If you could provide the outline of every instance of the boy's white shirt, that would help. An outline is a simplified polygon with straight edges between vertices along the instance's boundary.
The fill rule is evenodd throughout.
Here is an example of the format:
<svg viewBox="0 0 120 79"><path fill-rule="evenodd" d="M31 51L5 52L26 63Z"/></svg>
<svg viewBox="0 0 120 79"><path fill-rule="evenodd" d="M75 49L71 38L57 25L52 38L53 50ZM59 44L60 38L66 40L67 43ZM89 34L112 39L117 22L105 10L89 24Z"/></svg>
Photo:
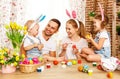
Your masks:
<svg viewBox="0 0 120 79"><path fill-rule="evenodd" d="M24 44L23 44L23 47L29 46L33 44L31 41L32 40L34 43L40 44L40 41L36 37L34 37L27 34L26 34L26 37L24 38ZM26 37L29 37L29 38L26 38ZM29 39L29 38L31 38ZM32 39L30 40L30 39Z"/></svg>

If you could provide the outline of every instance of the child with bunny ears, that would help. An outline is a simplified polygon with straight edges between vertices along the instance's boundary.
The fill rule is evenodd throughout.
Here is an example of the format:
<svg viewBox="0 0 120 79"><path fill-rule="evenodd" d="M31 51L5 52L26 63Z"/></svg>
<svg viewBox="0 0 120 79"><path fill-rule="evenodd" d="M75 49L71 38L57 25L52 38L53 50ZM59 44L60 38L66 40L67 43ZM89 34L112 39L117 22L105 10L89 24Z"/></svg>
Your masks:
<svg viewBox="0 0 120 79"><path fill-rule="evenodd" d="M83 47L81 56L85 58L86 60L91 61L96 61L100 62L101 60L101 58L109 58L111 55L111 49L110 38L109 34L105 28L107 25L109 20L108 17L103 14L103 10L101 10L101 14L100 15L96 15L94 18L93 23L94 21L94 31L97 32L97 33L94 40L93 39L91 35L90 36L90 37L86 39L90 42L91 42L91 43L94 47L94 49L88 48L84 48ZM100 9L101 7L99 3Z"/></svg>
<svg viewBox="0 0 120 79"><path fill-rule="evenodd" d="M72 16L74 19L69 19L66 23L66 31L68 36L66 38L62 39L62 43L61 46L62 44L61 50L59 55L60 57L65 56L66 59L79 59L80 58L79 54L81 53L81 49L84 47L88 47L88 43L87 42L84 38L85 34L85 30L84 25L83 23L75 19L76 13L75 15L75 11L73 11ZM68 11L67 10L67 14L70 18L69 14L70 15Z"/></svg>

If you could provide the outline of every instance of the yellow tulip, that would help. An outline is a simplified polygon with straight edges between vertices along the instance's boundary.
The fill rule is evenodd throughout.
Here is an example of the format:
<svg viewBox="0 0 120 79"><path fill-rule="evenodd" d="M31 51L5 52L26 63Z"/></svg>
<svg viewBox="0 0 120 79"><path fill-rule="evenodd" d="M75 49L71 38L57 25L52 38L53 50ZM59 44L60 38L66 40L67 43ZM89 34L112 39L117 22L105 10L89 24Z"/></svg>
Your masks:
<svg viewBox="0 0 120 79"><path fill-rule="evenodd" d="M6 61L2 60L0 62L1 64L5 64L3 63Z"/></svg>
<svg viewBox="0 0 120 79"><path fill-rule="evenodd" d="M22 58L25 58L25 56L26 55L22 54Z"/></svg>
<svg viewBox="0 0 120 79"><path fill-rule="evenodd" d="M15 52L14 51L13 56L16 56L18 54Z"/></svg>
<svg viewBox="0 0 120 79"><path fill-rule="evenodd" d="M4 56L2 55L0 55L0 59L4 59Z"/></svg>
<svg viewBox="0 0 120 79"><path fill-rule="evenodd" d="M16 61L19 61L19 56L16 56L15 60L16 58Z"/></svg>
<svg viewBox="0 0 120 79"><path fill-rule="evenodd" d="M14 66L17 66L19 64L16 62L14 62Z"/></svg>
<svg viewBox="0 0 120 79"><path fill-rule="evenodd" d="M5 52L9 52L9 49L8 48L4 48Z"/></svg>
<svg viewBox="0 0 120 79"><path fill-rule="evenodd" d="M27 30L27 26L25 26L24 25L23 30Z"/></svg>

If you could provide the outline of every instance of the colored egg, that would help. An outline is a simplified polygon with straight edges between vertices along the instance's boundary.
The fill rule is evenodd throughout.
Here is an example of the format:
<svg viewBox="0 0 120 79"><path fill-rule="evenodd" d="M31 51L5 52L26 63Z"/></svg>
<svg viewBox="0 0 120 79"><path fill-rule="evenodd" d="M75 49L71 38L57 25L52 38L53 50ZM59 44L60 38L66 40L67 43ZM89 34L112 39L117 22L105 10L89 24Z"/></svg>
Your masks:
<svg viewBox="0 0 120 79"><path fill-rule="evenodd" d="M78 66L78 71L83 71L83 66Z"/></svg>
<svg viewBox="0 0 120 79"><path fill-rule="evenodd" d="M113 78L113 73L112 72L108 72L107 75L108 78Z"/></svg>
<svg viewBox="0 0 120 79"><path fill-rule="evenodd" d="M72 60L72 64L75 65L77 64L77 61L76 60Z"/></svg>
<svg viewBox="0 0 120 79"><path fill-rule="evenodd" d="M59 62L56 60L54 60L53 63L55 65L57 65Z"/></svg>
<svg viewBox="0 0 120 79"><path fill-rule="evenodd" d="M72 66L72 62L67 62L67 66Z"/></svg>

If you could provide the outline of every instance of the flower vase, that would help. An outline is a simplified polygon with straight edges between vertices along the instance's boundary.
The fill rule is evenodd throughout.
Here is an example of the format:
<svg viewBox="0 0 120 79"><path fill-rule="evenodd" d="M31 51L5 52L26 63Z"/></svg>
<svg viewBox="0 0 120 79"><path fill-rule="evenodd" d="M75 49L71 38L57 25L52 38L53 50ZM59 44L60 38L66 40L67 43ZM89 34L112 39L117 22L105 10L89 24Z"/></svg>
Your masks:
<svg viewBox="0 0 120 79"><path fill-rule="evenodd" d="M5 65L7 66L3 65L2 64L2 68L1 72L4 73L12 73L16 71L16 67L11 65Z"/></svg>
<svg viewBox="0 0 120 79"><path fill-rule="evenodd" d="M14 52L18 54L20 53L20 47L16 46L18 47L14 48Z"/></svg>

